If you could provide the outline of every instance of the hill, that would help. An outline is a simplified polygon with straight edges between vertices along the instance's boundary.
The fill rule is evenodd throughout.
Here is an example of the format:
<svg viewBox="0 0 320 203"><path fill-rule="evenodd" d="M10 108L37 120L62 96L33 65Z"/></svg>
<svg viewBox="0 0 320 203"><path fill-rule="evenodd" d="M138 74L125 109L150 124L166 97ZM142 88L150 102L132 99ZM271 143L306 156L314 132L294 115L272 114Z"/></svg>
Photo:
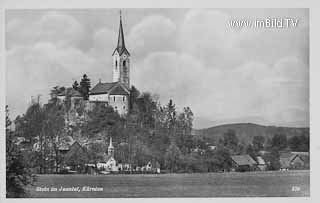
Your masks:
<svg viewBox="0 0 320 203"><path fill-rule="evenodd" d="M293 136L305 134L305 135L309 136L309 128L301 128L287 127L267 126L259 125L251 123L239 123L235 124L229 124L216 126L204 129L194 129L193 132L194 135L204 137L208 142L212 143L216 143L221 136L229 129L235 130L236 134L240 141L246 144L251 143L253 137L259 135L265 137L267 141L267 138L272 138L274 134L280 133L286 135L288 139Z"/></svg>

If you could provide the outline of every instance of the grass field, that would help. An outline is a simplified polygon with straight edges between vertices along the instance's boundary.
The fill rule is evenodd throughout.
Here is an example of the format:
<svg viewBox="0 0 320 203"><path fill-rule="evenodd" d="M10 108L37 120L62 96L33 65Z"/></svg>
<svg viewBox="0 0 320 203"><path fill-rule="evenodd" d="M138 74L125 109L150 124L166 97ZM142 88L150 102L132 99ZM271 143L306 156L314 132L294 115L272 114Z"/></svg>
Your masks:
<svg viewBox="0 0 320 203"><path fill-rule="evenodd" d="M110 197L114 198L123 197L262 197L267 196L271 197L304 196L310 196L310 180L309 171L288 171L284 172L278 171L272 172L262 172L230 173L176 174L146 175L79 175L39 175L38 180L35 185L29 188L32 197L102 197L106 198ZM80 192L75 191L71 192L61 191L50 191L46 192L36 191L36 187L52 187L61 188L80 187ZM81 191L83 186L103 188L103 191Z"/></svg>

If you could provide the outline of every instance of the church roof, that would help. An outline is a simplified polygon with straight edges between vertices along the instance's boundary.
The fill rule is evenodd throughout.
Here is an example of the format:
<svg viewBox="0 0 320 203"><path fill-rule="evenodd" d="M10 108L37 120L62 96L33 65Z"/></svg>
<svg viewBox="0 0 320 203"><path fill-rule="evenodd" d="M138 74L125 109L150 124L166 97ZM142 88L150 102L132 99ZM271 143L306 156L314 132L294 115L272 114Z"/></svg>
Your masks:
<svg viewBox="0 0 320 203"><path fill-rule="evenodd" d="M118 83L117 82L107 83L102 83L100 82L92 88L90 92L90 94L100 94L109 93L109 92L114 85Z"/></svg>
<svg viewBox="0 0 320 203"><path fill-rule="evenodd" d="M98 84L94 86L90 92L91 95L102 94L119 95L128 95L128 93L129 91L122 85L118 82L107 83L103 83L99 82Z"/></svg>
<svg viewBox="0 0 320 203"><path fill-rule="evenodd" d="M121 12L120 15L120 24L119 28L118 41L117 46L113 53L113 56L116 51L121 55L124 53L125 53L130 56L130 54L127 49L126 50L125 43L123 29L122 23Z"/></svg>
<svg viewBox="0 0 320 203"><path fill-rule="evenodd" d="M110 95L128 95L128 92L123 88L125 87L123 87L119 85L120 86L116 86L110 91Z"/></svg>

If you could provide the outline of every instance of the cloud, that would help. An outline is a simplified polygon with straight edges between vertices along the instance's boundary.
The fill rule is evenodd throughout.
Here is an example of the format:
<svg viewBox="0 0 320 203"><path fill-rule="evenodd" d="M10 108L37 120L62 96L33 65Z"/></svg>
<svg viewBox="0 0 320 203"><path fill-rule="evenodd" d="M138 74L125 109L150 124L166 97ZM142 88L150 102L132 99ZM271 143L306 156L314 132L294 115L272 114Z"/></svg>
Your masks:
<svg viewBox="0 0 320 203"><path fill-rule="evenodd" d="M105 28L104 28L97 30L93 35L93 41L92 48L93 49L89 50L95 54L101 54L105 55L106 58L109 54L110 59L111 57L111 55L116 46L117 40L116 35L117 37L117 33L112 30Z"/></svg>
<svg viewBox="0 0 320 203"><path fill-rule="evenodd" d="M46 101L48 98L49 90L56 85L65 86L71 86L73 79L79 79L83 73L87 73L89 68L97 67L97 64L94 58L92 58L78 49L70 47L66 48L67 47L62 48L48 42L44 43L40 42L30 46L26 46L16 47L7 52L7 100L13 110L12 114L24 112L28 104L27 101L30 101L30 97L42 94L42 101ZM96 70L100 72L95 78L104 74L102 70ZM94 78L92 74L88 73L90 76Z"/></svg>
<svg viewBox="0 0 320 203"><path fill-rule="evenodd" d="M228 21L230 17L229 15L223 12L215 10L208 10L204 9L200 10L197 9L188 11L186 14L180 29L179 31L179 35L177 38L179 46L179 50L196 56L207 63L207 68L222 68L229 67L237 63L241 58L237 56L240 54L238 48L233 46L233 41L235 37L235 34L233 30L228 28Z"/></svg>
<svg viewBox="0 0 320 203"><path fill-rule="evenodd" d="M180 50L196 56L207 63L207 68L233 68L247 61L258 61L270 64L283 57L290 56L300 57L304 63L309 64L309 29L305 13L294 10L290 12L285 12L280 15L279 11L262 12L258 15L256 14L242 12L240 13L227 11L203 9L196 9L188 11L186 14L179 32L178 41ZM267 18L288 17L288 16L298 18L300 23L297 28L287 29L277 29L259 28L261 29L245 28L236 30L231 28L228 23L229 20L251 20Z"/></svg>
<svg viewBox="0 0 320 203"><path fill-rule="evenodd" d="M186 54L180 54L176 52L157 52L147 56L141 63L137 64L137 68L132 70L134 84L140 89L160 94L160 100L162 104L167 103L169 99L173 99L179 107L190 106L197 116L214 120L228 119L250 117L265 118L268 124L281 123L283 124L300 120L304 120L303 124L308 123L308 90L307 79L308 68L298 59L294 57L288 57L280 59L274 64L270 65L253 61L244 63L237 67L226 71L219 69L208 70L205 64L199 58ZM287 69L291 67L289 75ZM278 116L283 113L283 116Z"/></svg>
<svg viewBox="0 0 320 203"><path fill-rule="evenodd" d="M42 15L39 19L34 21L29 19L18 19L16 18L7 22L6 31L6 44L8 49L9 49L15 46L26 45L31 45L37 42L51 42L56 44L60 46L66 46L71 45L75 46L82 38L84 34L84 28L76 19L69 15L64 14L61 12L54 11L50 11Z"/></svg>
<svg viewBox="0 0 320 203"><path fill-rule="evenodd" d="M175 45L175 36L176 26L174 22L168 18L158 15L156 16L148 16L132 27L126 41L128 46L127 45L130 53L130 47L134 48L134 53L133 51L134 56L140 58L145 56L150 53L157 51L163 51L170 50L174 49Z"/></svg>

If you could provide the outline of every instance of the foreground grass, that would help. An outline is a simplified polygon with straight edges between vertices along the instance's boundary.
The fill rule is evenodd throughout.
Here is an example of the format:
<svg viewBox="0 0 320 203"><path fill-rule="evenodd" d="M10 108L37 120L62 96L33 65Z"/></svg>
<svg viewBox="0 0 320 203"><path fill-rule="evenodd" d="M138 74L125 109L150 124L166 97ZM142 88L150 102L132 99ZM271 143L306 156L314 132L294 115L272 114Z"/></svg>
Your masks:
<svg viewBox="0 0 320 203"><path fill-rule="evenodd" d="M283 172L277 171L269 172L226 173L206 173L180 174L142 175L92 175L39 175L38 180L34 186L28 188L32 197L118 197L211 197L262 197L266 196L277 197L281 196L285 197L296 196L310 196L310 192L309 188L310 184L309 171L289 171ZM97 192L90 191L70 192L57 191L55 192L42 192L36 191L36 187L54 187L59 188L78 187L82 188L84 186L103 188L103 191Z"/></svg>

